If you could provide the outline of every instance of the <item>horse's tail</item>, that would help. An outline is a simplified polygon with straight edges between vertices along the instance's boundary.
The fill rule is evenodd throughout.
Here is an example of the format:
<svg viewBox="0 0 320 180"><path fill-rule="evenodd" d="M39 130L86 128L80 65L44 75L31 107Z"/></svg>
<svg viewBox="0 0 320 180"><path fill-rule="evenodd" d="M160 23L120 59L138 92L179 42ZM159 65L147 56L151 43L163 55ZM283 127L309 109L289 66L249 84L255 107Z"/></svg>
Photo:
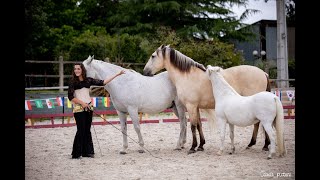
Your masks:
<svg viewBox="0 0 320 180"><path fill-rule="evenodd" d="M275 97L276 107L277 112L276 114L275 125L277 137L277 142L278 150L280 154L281 157L286 155L287 152L286 151L284 140L284 118L283 107L281 102L279 98L277 97Z"/></svg>
<svg viewBox="0 0 320 180"><path fill-rule="evenodd" d="M213 109L199 109L204 112L205 112L206 116L208 120L209 128L211 133L213 133L213 129L214 130L216 125L215 124L216 120L214 119L216 118L215 114L215 110Z"/></svg>
<svg viewBox="0 0 320 180"><path fill-rule="evenodd" d="M269 75L266 73L265 73L267 80L267 84L266 91L271 92L271 84L269 79Z"/></svg>

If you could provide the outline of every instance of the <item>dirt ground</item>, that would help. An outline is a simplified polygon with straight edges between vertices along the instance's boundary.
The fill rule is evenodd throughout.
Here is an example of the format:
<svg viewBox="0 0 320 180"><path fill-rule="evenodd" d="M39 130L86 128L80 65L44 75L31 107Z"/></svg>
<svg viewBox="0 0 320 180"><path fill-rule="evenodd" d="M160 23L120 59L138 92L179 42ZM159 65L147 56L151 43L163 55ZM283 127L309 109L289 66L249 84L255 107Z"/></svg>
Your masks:
<svg viewBox="0 0 320 180"><path fill-rule="evenodd" d="M141 153L137 152L139 145L128 138L129 145L128 154L124 155L118 153L122 146L122 134L117 129L110 125L94 125L91 130L95 149L95 158L91 158L71 159L71 154L73 141L76 131L76 127L29 129L25 129L25 180L53 180L57 179L68 180L109 180L128 179L132 180L161 179L188 179L192 180L231 179L258 179L275 178L280 175L282 179L295 179L295 120L285 120L285 142L287 150L287 155L282 158L277 156L270 160L267 160L267 152L262 150L264 142L264 137L260 130L257 140L257 144L250 149L246 149L252 134L253 126L245 127L235 127L235 143L236 151L234 155L229 155L230 147L230 142L228 126L225 142L225 153L221 156L216 155L219 147L219 140L217 132L210 133L207 122L203 122L203 126L206 142L204 151L188 155L187 152L190 149L192 140L190 124L188 123L186 148L180 151L174 150L178 139L180 126L177 122L151 124L153 123L141 124L141 130L145 144L145 148L151 152ZM128 124L128 135L136 141L138 140L132 124ZM120 124L115 126L120 129Z"/></svg>

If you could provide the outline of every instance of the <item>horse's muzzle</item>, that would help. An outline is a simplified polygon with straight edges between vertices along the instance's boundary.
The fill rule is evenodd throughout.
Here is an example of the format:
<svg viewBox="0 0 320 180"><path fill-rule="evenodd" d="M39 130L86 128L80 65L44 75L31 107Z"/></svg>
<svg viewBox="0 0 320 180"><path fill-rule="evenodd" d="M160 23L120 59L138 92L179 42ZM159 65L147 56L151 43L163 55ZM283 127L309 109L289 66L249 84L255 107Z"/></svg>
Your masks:
<svg viewBox="0 0 320 180"><path fill-rule="evenodd" d="M150 69L144 69L143 71L143 75L148 76L153 76L153 75Z"/></svg>

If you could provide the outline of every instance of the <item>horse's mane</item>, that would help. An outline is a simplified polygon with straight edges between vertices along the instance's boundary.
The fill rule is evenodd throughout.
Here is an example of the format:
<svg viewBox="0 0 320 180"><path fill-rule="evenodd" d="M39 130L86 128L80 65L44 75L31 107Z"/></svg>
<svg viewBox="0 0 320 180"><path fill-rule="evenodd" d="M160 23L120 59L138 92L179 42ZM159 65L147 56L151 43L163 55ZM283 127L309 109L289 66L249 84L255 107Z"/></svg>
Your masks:
<svg viewBox="0 0 320 180"><path fill-rule="evenodd" d="M183 72L189 72L192 66L196 67L200 69L205 72L206 70L206 69L203 64L201 64L195 61L189 57L183 54L177 50L174 49L169 47L166 47L162 49L162 54L165 58L166 52L168 50L170 51L169 54L170 57L169 58L172 65L178 69Z"/></svg>
<svg viewBox="0 0 320 180"><path fill-rule="evenodd" d="M222 95L227 95L227 94L231 95L236 94L236 95L240 95L227 81L223 76L221 72L223 71L223 68L216 66L209 66L211 65L207 66L207 69L212 72L215 73L214 78L219 80L214 82L214 86L216 90L216 92Z"/></svg>
<svg viewBox="0 0 320 180"><path fill-rule="evenodd" d="M110 63L106 62L102 60L96 59L92 59L95 60L96 60L97 63L106 64L107 64L116 68L123 68L123 67Z"/></svg>
<svg viewBox="0 0 320 180"><path fill-rule="evenodd" d="M104 60L94 59L92 60L96 60L97 63L106 64L112 66L114 68L122 69L129 70L131 72L140 74L140 73L132 69L128 69L114 64L108 62L102 61Z"/></svg>

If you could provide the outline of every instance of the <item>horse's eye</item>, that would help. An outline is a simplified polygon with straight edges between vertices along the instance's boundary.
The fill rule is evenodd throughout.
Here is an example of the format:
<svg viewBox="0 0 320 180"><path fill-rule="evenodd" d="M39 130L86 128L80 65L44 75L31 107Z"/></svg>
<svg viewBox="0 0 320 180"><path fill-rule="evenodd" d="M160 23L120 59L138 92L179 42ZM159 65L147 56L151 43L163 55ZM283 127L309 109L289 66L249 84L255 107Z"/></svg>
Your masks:
<svg viewBox="0 0 320 180"><path fill-rule="evenodd" d="M150 56L153 58L151 59L155 58L155 55Z"/></svg>

